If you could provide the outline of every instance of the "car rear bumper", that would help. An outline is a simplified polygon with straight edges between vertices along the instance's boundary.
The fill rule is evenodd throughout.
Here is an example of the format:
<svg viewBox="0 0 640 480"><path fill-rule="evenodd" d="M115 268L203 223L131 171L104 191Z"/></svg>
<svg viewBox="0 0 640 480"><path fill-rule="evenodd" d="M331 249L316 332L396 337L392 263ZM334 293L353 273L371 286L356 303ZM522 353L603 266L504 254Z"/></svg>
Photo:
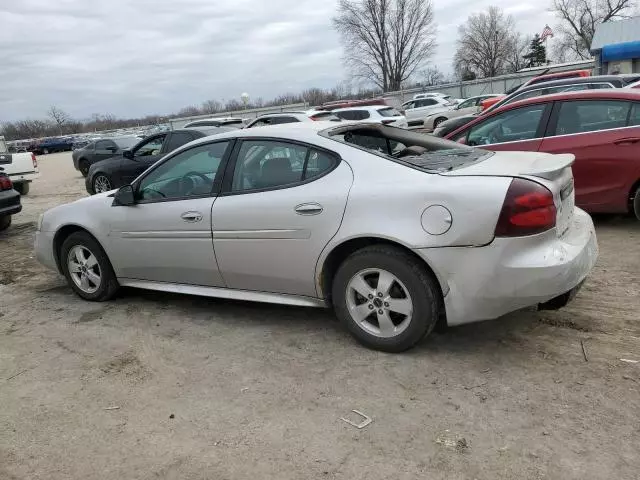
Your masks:
<svg viewBox="0 0 640 480"><path fill-rule="evenodd" d="M53 270L58 271L58 267L54 255L53 246L54 232L37 231L35 235L34 250L38 261L45 266Z"/></svg>
<svg viewBox="0 0 640 480"><path fill-rule="evenodd" d="M13 174L9 173L8 175L13 183L17 183L30 182L39 177L39 171L32 171L34 172L15 173Z"/></svg>
<svg viewBox="0 0 640 480"><path fill-rule="evenodd" d="M20 194L13 189L0 192L0 218L9 215L13 215L19 213L22 209L20 201Z"/></svg>
<svg viewBox="0 0 640 480"><path fill-rule="evenodd" d="M529 237L509 238L497 238L490 244L484 247L449 248L439 249L420 249L415 251L432 265L444 285L447 321L450 326L497 318L508 313L524 308L544 304L542 308L560 308L571 300L595 264L598 256L598 246L592 219L583 211L576 208L572 225L562 237L558 237L555 230Z"/></svg>

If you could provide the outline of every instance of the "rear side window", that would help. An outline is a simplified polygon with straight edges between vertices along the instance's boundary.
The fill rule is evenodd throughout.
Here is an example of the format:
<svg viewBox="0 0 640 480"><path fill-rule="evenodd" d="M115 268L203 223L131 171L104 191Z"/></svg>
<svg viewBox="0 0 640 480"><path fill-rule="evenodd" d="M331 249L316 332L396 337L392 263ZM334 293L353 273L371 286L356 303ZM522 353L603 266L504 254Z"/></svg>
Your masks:
<svg viewBox="0 0 640 480"><path fill-rule="evenodd" d="M398 112L398 111L391 107L380 109L379 108L378 113L383 117L393 117L402 115Z"/></svg>
<svg viewBox="0 0 640 480"><path fill-rule="evenodd" d="M192 135L185 132L175 132L171 134L168 142L166 151L171 152L193 140Z"/></svg>
<svg viewBox="0 0 640 480"><path fill-rule="evenodd" d="M473 146L504 143L505 142L528 140L537 138L538 127L547 104L537 104L503 112L475 125L470 129L467 140L468 145ZM455 140L461 140L466 136L464 132L455 138Z"/></svg>
<svg viewBox="0 0 640 480"><path fill-rule="evenodd" d="M337 163L334 158L326 153L302 145L266 140L243 141L237 159L231 188L233 192L249 191L293 186L308 179L319 176L332 168Z"/></svg>
<svg viewBox="0 0 640 480"><path fill-rule="evenodd" d="M300 121L297 118L288 116L282 116L278 117L273 117L271 120L271 124L274 125L278 124L295 123Z"/></svg>
<svg viewBox="0 0 640 480"><path fill-rule="evenodd" d="M629 119L629 126L640 126L640 103L633 103Z"/></svg>
<svg viewBox="0 0 640 480"><path fill-rule="evenodd" d="M426 98L416 102L417 106L416 104L417 107L432 106L437 104L438 103L437 100L436 100L432 98Z"/></svg>
<svg viewBox="0 0 640 480"><path fill-rule="evenodd" d="M369 112L365 110L348 110L346 111L336 112L336 115L345 120L364 120L370 118Z"/></svg>
<svg viewBox="0 0 640 480"><path fill-rule="evenodd" d="M556 128L556 135L566 135L611 129L625 127L627 124L627 120L631 104L628 102L612 100L595 100L591 101L572 101L562 102L559 109Z"/></svg>
<svg viewBox="0 0 640 480"><path fill-rule="evenodd" d="M103 150L116 149L118 148L116 144L113 141L109 140L103 140L96 142L96 149L99 150Z"/></svg>

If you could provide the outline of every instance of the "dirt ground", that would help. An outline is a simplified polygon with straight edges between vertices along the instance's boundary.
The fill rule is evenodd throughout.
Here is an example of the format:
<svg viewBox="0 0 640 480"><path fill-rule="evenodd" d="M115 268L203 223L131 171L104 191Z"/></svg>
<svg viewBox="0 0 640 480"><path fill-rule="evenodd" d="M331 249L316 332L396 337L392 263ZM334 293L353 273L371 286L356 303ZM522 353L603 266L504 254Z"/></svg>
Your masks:
<svg viewBox="0 0 640 480"><path fill-rule="evenodd" d="M38 215L48 208L85 195L82 177L73 169L69 153L40 157L41 175L23 200L24 208L8 231L0 235L0 480L17 479L331 479L638 479L640 462L640 364L621 360L640 360L640 222L615 216L596 219L602 257L575 302L561 312L521 312L490 322L455 328L432 336L407 354L391 355L366 350L355 343L334 320L330 311L292 308L129 290L111 303L91 304L74 296L61 277L36 264L31 245ZM354 408L374 419L361 431L340 420L342 416L358 421Z"/></svg>

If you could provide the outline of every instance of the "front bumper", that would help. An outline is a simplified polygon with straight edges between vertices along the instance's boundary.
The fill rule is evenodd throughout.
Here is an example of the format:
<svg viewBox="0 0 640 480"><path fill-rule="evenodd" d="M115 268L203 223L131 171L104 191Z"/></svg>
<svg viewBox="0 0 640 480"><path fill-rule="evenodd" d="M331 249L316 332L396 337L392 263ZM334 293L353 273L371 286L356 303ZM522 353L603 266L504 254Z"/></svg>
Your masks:
<svg viewBox="0 0 640 480"><path fill-rule="evenodd" d="M58 271L58 267L55 259L53 246L54 232L36 231L35 237L34 248L37 260L45 266L53 270Z"/></svg>
<svg viewBox="0 0 640 480"><path fill-rule="evenodd" d="M535 236L514 238L496 238L491 244L484 247L470 247L416 250L435 270L444 285L447 322L450 326L497 318L508 313L524 308L546 303L552 300L562 301L562 295L568 294L564 303L572 298L575 288L581 285L595 264L598 256L598 246L592 219L583 211L576 208L572 225L562 237L557 237L555 229Z"/></svg>

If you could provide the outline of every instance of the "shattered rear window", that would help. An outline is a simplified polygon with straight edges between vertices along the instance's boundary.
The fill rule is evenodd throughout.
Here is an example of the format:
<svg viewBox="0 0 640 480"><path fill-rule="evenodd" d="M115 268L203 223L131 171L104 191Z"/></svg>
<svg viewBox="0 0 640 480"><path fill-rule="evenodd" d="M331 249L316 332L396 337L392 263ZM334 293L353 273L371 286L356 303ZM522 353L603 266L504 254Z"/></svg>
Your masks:
<svg viewBox="0 0 640 480"><path fill-rule="evenodd" d="M437 150L419 155L402 157L400 160L413 166L422 169L431 171L444 172L454 170L485 159L492 155L491 153L480 149L475 149L470 148L466 149L457 149Z"/></svg>

